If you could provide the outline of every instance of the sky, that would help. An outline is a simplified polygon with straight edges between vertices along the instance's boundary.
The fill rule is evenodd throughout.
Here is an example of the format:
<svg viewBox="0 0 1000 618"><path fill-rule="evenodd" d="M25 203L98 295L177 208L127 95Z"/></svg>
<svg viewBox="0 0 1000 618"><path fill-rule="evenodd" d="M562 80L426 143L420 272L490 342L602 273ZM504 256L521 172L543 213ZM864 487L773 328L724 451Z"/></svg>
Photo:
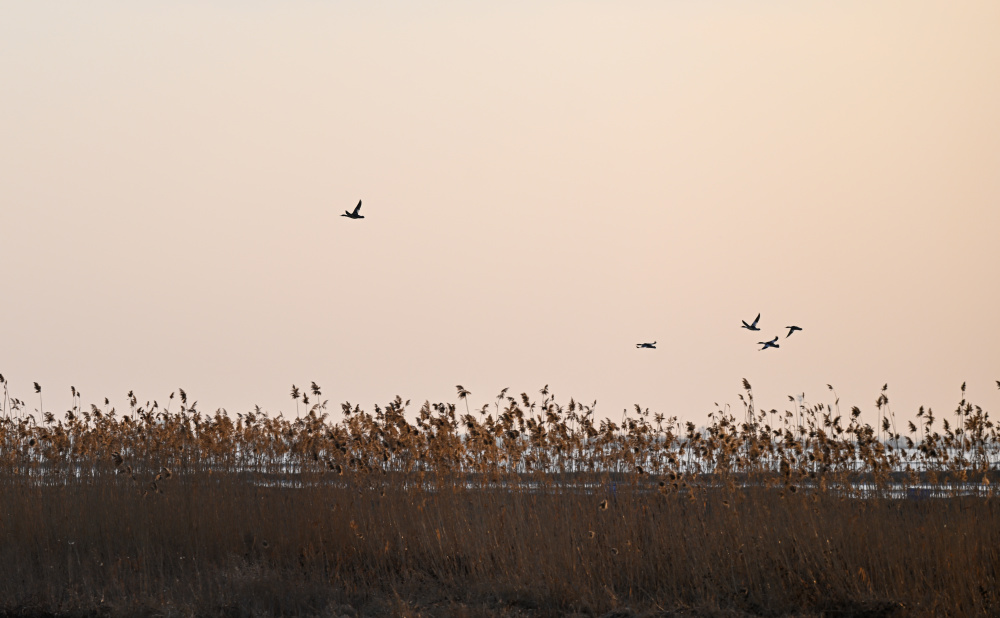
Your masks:
<svg viewBox="0 0 1000 618"><path fill-rule="evenodd" d="M204 410L296 412L289 390L316 381L332 404L350 401L368 409L394 398L457 402L456 384L470 390L470 407L491 403L502 388L536 395L546 383L559 400L597 401L597 417L617 418L634 404L699 423L718 405L738 409L742 378L750 380L760 408L790 409L789 394L820 402L861 406L866 422L876 423L875 401L884 383L896 417L911 418L922 404L942 415L953 411L966 381L970 400L1000 414L1000 50L1000 4L994 1L732 0L438 2L225 0L153 2L36 0L0 3L0 371L29 408L39 407L30 383L42 384L46 411L66 411L74 385L87 403L164 400L180 387ZM364 220L340 217L362 198ZM777 335L782 347L760 352L757 342ZM739 328L761 312L760 333ZM790 324L804 328L785 340Z"/></svg>

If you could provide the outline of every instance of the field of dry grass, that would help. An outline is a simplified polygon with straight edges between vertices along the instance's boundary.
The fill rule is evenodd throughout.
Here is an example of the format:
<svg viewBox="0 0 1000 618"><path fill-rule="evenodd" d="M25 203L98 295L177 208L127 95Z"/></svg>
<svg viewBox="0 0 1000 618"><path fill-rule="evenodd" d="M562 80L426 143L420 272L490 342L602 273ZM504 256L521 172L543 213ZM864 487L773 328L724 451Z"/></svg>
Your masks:
<svg viewBox="0 0 1000 618"><path fill-rule="evenodd" d="M748 383L739 417L720 409L702 429L638 409L616 421L595 422L593 407L558 402L545 388L540 400L502 395L479 411L465 409L466 392L459 387L459 404L426 404L411 412L400 399L368 412L344 403L334 423L317 385L292 393L304 408L300 419L275 418L259 411L243 415L202 414L182 391L166 405L130 400L126 411L77 403L63 416L25 414L28 405L4 391L0 443L0 611L12 615L188 616L495 615L525 616L584 615L1000 615L1000 511L995 498L1000 443L988 414L964 399L947 421L926 410L898 434L885 391L878 397L876 426L861 423L862 411L803 405L781 412L756 409Z"/></svg>

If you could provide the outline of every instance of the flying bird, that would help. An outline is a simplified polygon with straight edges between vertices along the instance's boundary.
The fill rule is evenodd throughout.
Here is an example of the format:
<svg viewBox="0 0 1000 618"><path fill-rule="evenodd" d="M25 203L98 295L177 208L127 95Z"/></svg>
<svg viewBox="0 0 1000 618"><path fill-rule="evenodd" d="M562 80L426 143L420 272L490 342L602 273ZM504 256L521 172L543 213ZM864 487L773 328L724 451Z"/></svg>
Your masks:
<svg viewBox="0 0 1000 618"><path fill-rule="evenodd" d="M799 331L804 330L800 327L796 326L792 325L794 326L787 326L785 327L789 329L788 335L787 333L786 338L788 337L796 331L798 330Z"/></svg>
<svg viewBox="0 0 1000 618"><path fill-rule="evenodd" d="M770 347L777 348L781 347L777 342L780 337L776 336L772 340L765 342L757 342L763 346L760 351L764 350Z"/></svg>
<svg viewBox="0 0 1000 618"><path fill-rule="evenodd" d="M361 207L362 202L360 199L353 212L344 210L346 212L340 216L348 217L353 219L357 219L364 218L364 216L359 214L359 211Z"/></svg>
<svg viewBox="0 0 1000 618"><path fill-rule="evenodd" d="M757 331L761 330L757 327L760 317L760 312L753 322L749 325L746 321L742 321L742 327L752 331Z"/></svg>
<svg viewBox="0 0 1000 618"><path fill-rule="evenodd" d="M638 348L651 349L656 349L656 341L655 341L651 343L640 343L636 344L637 349Z"/></svg>

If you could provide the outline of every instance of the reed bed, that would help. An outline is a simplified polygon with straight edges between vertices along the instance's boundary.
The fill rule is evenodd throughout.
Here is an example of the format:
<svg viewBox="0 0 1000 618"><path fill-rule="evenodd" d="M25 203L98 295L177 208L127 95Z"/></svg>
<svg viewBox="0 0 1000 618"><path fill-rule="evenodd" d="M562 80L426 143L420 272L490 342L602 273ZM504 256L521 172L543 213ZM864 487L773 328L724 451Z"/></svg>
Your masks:
<svg viewBox="0 0 1000 618"><path fill-rule="evenodd" d="M182 390L162 405L139 402L130 392L127 410L83 404L73 388L73 407L57 418L10 397L4 386L0 441L0 609L11 615L316 615L663 615L1000 615L1000 510L995 499L1000 442L989 414L963 397L949 421L923 409L899 434L885 388L877 398L875 426L861 422L862 410L792 400L793 410L757 410L750 384L744 381L739 417L720 407L701 428L637 408L616 420L596 420L594 405L560 404L546 387L538 399L504 393L477 411L469 410L469 392L458 386L459 403L424 404L414 411L399 398L369 412L345 402L335 422L317 384L291 392L304 414L291 420L256 410L246 414L201 413Z"/></svg>

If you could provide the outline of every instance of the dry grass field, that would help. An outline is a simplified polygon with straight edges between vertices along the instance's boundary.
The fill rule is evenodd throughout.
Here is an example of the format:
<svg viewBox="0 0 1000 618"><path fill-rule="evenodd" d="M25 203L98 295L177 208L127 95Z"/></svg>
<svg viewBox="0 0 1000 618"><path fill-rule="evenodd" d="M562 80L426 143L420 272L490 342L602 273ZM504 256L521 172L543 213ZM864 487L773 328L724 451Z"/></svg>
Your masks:
<svg viewBox="0 0 1000 618"><path fill-rule="evenodd" d="M995 495L1000 442L988 414L965 400L945 419L922 409L916 423L898 428L884 389L876 405L877 425L861 424L862 410L799 405L782 412L757 409L747 382L738 416L719 409L702 429L638 409L616 421L595 422L593 406L558 402L546 388L537 399L503 393L481 411L466 408L467 392L459 386L459 404L426 404L410 412L400 399L368 412L344 403L333 421L318 386L292 392L303 416L290 420L257 412L242 415L204 414L181 392L166 405L131 400L127 410L77 404L62 416L25 414L30 405L3 392L0 448L0 612L21 616L401 616L714 615L879 616L1000 615L1000 510Z"/></svg>

